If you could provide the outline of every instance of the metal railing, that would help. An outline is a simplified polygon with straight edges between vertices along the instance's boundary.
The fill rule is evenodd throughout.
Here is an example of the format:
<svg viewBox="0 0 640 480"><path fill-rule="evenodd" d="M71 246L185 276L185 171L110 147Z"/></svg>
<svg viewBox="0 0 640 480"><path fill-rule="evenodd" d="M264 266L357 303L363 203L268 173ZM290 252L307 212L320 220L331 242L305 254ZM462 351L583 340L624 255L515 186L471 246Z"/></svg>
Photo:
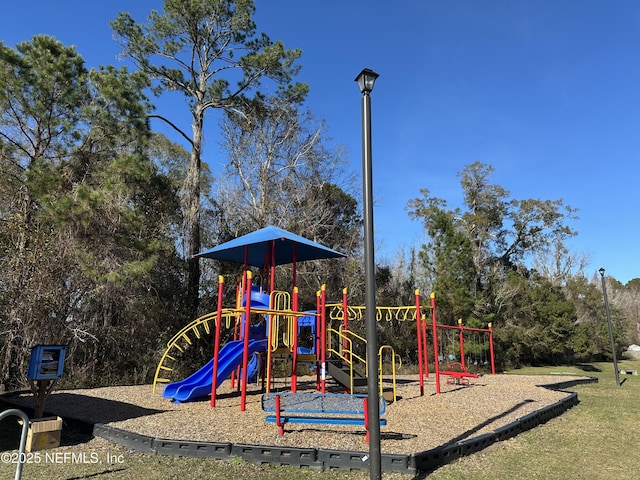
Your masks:
<svg viewBox="0 0 640 480"><path fill-rule="evenodd" d="M0 420L11 415L17 416L22 419L22 430L19 447L19 453L14 480L21 480L23 467L26 459L25 452L29 426L29 418L23 411L16 409L9 409L0 413Z"/></svg>
<svg viewBox="0 0 640 480"><path fill-rule="evenodd" d="M344 330L342 324L338 330L330 328L327 331L327 354L333 353L343 360L349 366L350 378L350 393L354 393L354 365L358 362L363 365L364 371L367 372L367 359L354 352L354 339L360 340L364 345L368 341L363 337L349 330ZM396 392L396 358L397 356L392 346L384 345L379 348L378 355L378 379L380 394L383 395L384 359L384 352L389 351L391 359L391 372L392 378L393 400L395 403L397 397ZM333 346L336 342L338 346L337 349Z"/></svg>
<svg viewBox="0 0 640 480"><path fill-rule="evenodd" d="M383 386L384 371L383 370L383 354L385 350L388 350L391 357L391 371L392 381L393 403L395 403L397 399L396 382L396 357L398 356L395 352L392 346L388 345L382 345L379 349L378 357L379 359L379 387L380 395L382 396L384 391Z"/></svg>

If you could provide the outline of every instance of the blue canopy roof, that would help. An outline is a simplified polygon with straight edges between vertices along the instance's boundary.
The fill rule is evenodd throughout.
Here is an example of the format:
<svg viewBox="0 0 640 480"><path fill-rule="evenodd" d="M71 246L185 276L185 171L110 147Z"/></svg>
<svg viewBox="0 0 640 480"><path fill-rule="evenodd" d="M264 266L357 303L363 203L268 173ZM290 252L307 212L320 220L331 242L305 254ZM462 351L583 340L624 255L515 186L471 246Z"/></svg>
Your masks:
<svg viewBox="0 0 640 480"><path fill-rule="evenodd" d="M231 261L238 263L246 263L253 266L263 266L266 262L270 243L275 249L275 265L294 263L294 255L297 262L311 260L345 257L345 255L313 241L274 226L268 226L262 229L258 230L194 255L194 258L200 257Z"/></svg>

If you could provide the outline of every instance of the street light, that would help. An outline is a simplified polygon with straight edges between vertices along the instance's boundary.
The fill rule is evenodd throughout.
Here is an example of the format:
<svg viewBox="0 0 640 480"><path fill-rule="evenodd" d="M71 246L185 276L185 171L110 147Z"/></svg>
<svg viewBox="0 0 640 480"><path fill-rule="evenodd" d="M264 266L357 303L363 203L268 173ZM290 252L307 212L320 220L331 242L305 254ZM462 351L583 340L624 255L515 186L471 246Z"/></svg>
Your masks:
<svg viewBox="0 0 640 480"><path fill-rule="evenodd" d="M374 253L372 171L371 136L371 118L370 95L375 82L379 75L371 70L365 67L355 79L362 94L362 150L363 172L364 222L364 256L365 278L365 308L367 344L366 348L367 368L367 392L368 402L370 479L381 479L380 417L379 412L377 362L376 301L376 290Z"/></svg>
<svg viewBox="0 0 640 480"><path fill-rule="evenodd" d="M602 287L604 299L606 313L608 324L610 340L612 351L616 383L619 388L620 386L620 381L616 355L612 322L611 321L610 312L607 293L606 289L605 278L604 279L605 269L600 267L599 272L601 276Z"/></svg>
<svg viewBox="0 0 640 480"><path fill-rule="evenodd" d="M355 79L356 83L357 82L361 92L362 93L367 95L370 94L373 88L375 81L379 76L377 73L365 67Z"/></svg>

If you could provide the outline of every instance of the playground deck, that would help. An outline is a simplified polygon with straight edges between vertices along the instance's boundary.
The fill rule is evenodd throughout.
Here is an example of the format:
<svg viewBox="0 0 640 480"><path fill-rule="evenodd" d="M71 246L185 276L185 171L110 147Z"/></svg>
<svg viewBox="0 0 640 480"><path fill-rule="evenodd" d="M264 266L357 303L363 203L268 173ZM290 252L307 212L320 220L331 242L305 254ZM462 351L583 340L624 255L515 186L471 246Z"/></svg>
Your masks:
<svg viewBox="0 0 640 480"><path fill-rule="evenodd" d="M175 405L159 394L152 395L150 386L113 387L53 392L47 402L47 410L54 414L107 425L154 438L255 445L288 446L359 451L368 451L362 427L341 425L288 425L286 436L280 436L276 428L266 424L260 404L261 393L257 385L250 385L245 413L239 411L239 393L230 390L227 381L220 389L216 408L212 410L207 400ZM387 425L381 428L381 448L383 453L409 455L490 433L534 412L567 398L569 393L542 388L536 385L556 384L576 377L546 376L487 375L473 380L469 387L442 385L442 395L435 395L435 386L432 379L427 380L424 397L419 396L419 386L416 375L400 377L398 388L399 401L388 406L386 415ZM25 394L8 398L10 402L33 406L32 394ZM300 383L311 391L314 379L306 378Z"/></svg>

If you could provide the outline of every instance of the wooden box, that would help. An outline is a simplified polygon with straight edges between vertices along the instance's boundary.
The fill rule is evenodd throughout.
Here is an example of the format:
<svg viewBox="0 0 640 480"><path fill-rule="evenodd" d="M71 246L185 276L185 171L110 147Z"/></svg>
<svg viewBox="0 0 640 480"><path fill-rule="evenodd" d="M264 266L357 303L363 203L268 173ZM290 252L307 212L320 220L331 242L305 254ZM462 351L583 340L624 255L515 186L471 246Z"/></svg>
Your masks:
<svg viewBox="0 0 640 480"><path fill-rule="evenodd" d="M62 417L47 417L45 418L30 420L26 446L26 452L31 452L59 447L60 443L62 424Z"/></svg>

